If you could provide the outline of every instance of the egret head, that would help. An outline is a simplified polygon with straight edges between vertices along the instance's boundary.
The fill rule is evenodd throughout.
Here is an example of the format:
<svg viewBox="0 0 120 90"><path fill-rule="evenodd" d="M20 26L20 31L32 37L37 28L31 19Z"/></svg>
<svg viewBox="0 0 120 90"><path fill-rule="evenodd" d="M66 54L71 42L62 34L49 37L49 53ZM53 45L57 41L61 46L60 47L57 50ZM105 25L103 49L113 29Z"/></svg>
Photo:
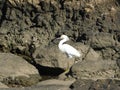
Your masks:
<svg viewBox="0 0 120 90"><path fill-rule="evenodd" d="M61 35L60 39L64 39L69 40L69 37L66 35Z"/></svg>

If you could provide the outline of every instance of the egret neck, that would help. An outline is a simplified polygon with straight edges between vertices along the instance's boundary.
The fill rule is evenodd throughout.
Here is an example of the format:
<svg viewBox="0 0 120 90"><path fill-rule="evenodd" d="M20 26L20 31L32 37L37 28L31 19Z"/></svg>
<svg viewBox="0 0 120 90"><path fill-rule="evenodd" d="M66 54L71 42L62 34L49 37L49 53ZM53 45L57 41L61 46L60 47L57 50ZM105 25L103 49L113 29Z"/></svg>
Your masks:
<svg viewBox="0 0 120 90"><path fill-rule="evenodd" d="M58 47L59 47L62 52L64 52L65 51L63 47L63 44L70 39L66 38L63 38L59 43Z"/></svg>

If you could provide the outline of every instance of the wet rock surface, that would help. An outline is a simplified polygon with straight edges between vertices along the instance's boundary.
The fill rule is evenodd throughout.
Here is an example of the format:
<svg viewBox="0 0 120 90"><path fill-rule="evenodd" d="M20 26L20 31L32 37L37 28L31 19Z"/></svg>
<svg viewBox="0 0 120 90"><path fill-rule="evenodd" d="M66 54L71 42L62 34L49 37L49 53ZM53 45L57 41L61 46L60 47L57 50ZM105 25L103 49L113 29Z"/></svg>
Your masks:
<svg viewBox="0 0 120 90"><path fill-rule="evenodd" d="M114 90L119 90L120 68L120 16L120 0L106 0L102 1L98 0L55 0L1 0L0 3L0 52L5 53L3 54L0 53L1 66L0 64L0 78L1 82L11 87L17 87L16 82L21 85L21 87L29 86L33 85L41 80L41 75L58 76L62 74L67 67L67 63L70 63L71 70L68 74L73 78L77 78L78 79L72 86L75 88L67 88L68 90L71 89L78 90L76 89L87 90L91 90L96 89L105 90L109 89ZM57 45L58 45L58 41L54 40L56 38L60 36L61 34L65 34L69 36L71 41L70 44L80 51L82 53L82 57L78 59L74 58L71 60L68 59L65 54L59 52ZM33 88L29 87L26 89L36 90L42 88L43 90L46 89L46 86L38 86ZM58 87L66 89L66 87L57 85L59 87L53 86L48 86L47 89L58 89ZM24 75L21 77L8 77L12 75L17 76ZM85 86L80 86L81 82L85 82ZM86 78L86 80L80 80L79 79L83 79ZM78 62L74 63L75 59ZM30 75L28 74L32 75L29 77L25 77ZM95 81L88 79L93 79L97 81ZM98 80L103 78L104 80ZM37 74L37 76L32 74ZM111 79L107 81L106 79ZM116 79L118 80L116 84ZM20 88L25 89L27 88Z"/></svg>

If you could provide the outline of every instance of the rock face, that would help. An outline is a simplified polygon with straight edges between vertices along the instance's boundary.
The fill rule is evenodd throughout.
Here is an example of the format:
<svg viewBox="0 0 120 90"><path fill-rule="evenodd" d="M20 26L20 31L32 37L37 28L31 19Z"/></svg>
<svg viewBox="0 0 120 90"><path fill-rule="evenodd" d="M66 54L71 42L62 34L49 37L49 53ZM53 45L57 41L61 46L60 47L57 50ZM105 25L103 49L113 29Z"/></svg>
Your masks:
<svg viewBox="0 0 120 90"><path fill-rule="evenodd" d="M50 80L46 80L41 82L37 84L37 86L44 85L61 85L68 86L68 87L73 83L74 83L75 80L67 80L65 81L63 80L51 79Z"/></svg>
<svg viewBox="0 0 120 90"><path fill-rule="evenodd" d="M0 82L0 88L7 88L9 87Z"/></svg>
<svg viewBox="0 0 120 90"><path fill-rule="evenodd" d="M73 77L85 79L96 79L94 80L98 79L113 78L115 78L116 72L116 71L119 72L119 70L117 66L115 61L108 60L104 61L102 60L98 60L100 61L87 61L79 62L72 66L71 70Z"/></svg>
<svg viewBox="0 0 120 90"><path fill-rule="evenodd" d="M72 75L78 78L91 78L95 77L96 79L101 78L120 78L120 7L120 1L118 0L79 0L1 0L0 3L0 52L9 53L11 52L15 54L23 55L35 60L36 64L35 63L36 67L40 65L54 68L59 67L57 68L64 69L67 67L67 63L69 62L71 67L71 75ZM10 56L12 56L16 59L20 57L12 55L8 56L10 55L1 54L0 56L6 60L1 59L0 74L5 74L0 76L0 80L7 81L13 80L11 77L3 80L3 75L5 79L8 75L21 76L19 75L30 76L27 74L34 74L32 73L38 74L37 70L32 66L26 65L28 63L20 59L22 61L16 60L19 64L18 63L11 60L15 60ZM69 60L64 54L60 53L58 49L55 44L59 44L52 40L62 34L65 34L69 36L71 40L77 44L71 43L72 47L74 44L76 48L82 52L84 61L80 62L80 59L78 59L78 63L74 64L74 60ZM29 70L24 68L28 68L32 68ZM25 81L29 83L29 79ZM14 68L16 70L10 70ZM47 73L52 72L51 70ZM10 58L6 58L6 56L9 57ZM24 62L22 65L20 63ZM10 69L8 72L8 68ZM45 67L43 70L45 71Z"/></svg>
<svg viewBox="0 0 120 90"><path fill-rule="evenodd" d="M119 90L120 88L118 83L116 82L118 81L111 80L109 79L105 80L101 80L93 81L88 79L87 81L86 79L84 80L80 79L78 80L71 85L72 90L95 90L93 89L98 90Z"/></svg>
<svg viewBox="0 0 120 90"><path fill-rule="evenodd" d="M64 69L68 68L68 63L70 68L74 63L79 61L82 61L82 58L85 58L85 60L92 61L97 61L100 57L100 55L91 48L90 47L79 43L79 44L70 43L82 54L82 57L78 58L77 58L77 61L76 60L76 59L74 58L71 58L71 59L67 57L65 53L63 53L59 50L58 46L54 45L50 47L46 47L41 49L40 47L37 48L33 54L33 56L37 64L39 64L43 66L52 67L58 67Z"/></svg>
<svg viewBox="0 0 120 90"><path fill-rule="evenodd" d="M36 86L41 88L42 90L45 89L49 89L50 90L54 89L54 90L58 89L65 90L70 90L70 88L69 88L72 83L74 83L75 80L66 80L68 81L61 80L52 79L44 81L43 81L37 84ZM44 89L42 89L42 88L43 88Z"/></svg>
<svg viewBox="0 0 120 90"><path fill-rule="evenodd" d="M38 72L35 68L35 67L31 65L26 61L22 58L18 56L8 53L0 53L0 66L1 66L0 70L1 76L7 77L10 76L22 76L22 75L27 77L31 74L38 74ZM5 75L2 75L3 74Z"/></svg>
<svg viewBox="0 0 120 90"><path fill-rule="evenodd" d="M0 15L1 13L0 20L0 39L1 43L0 44L1 48L0 50L5 52L9 52L9 51L30 56L34 51L36 47L40 47L49 46L49 43L53 43L52 41L55 37L64 33L71 37L74 41L79 42L81 42L87 45L91 43L91 47L102 54L103 58L108 58L116 60L119 56L119 45L120 47L119 41L120 43L119 36L119 14L120 16L118 5L119 7L119 1L117 0L110 0L109 2L105 0L102 2L99 0L95 0L95 2L91 1L73 0L75 1L64 0L66 1L56 0L58 1L52 0L46 0L48 1L38 0L34 1L30 0L23 1L19 0L4 0L0 1ZM117 7L114 3L118 3ZM108 56L111 55L110 57Z"/></svg>
<svg viewBox="0 0 120 90"><path fill-rule="evenodd" d="M70 67L74 62L74 59L70 59L65 55L67 54L61 53L61 50L60 52L57 46L55 47L53 47L41 49L40 48L36 49L36 50L33 55L34 58L37 63L43 66L53 67L57 67L65 69L66 67L67 69L68 63L70 63Z"/></svg>
<svg viewBox="0 0 120 90"><path fill-rule="evenodd" d="M34 66L31 65L26 61L22 58L18 56L8 53L0 53L0 81L2 81L4 83L8 84L10 81L10 83L14 83L15 81L19 83L17 84L23 84L25 82L27 83L28 81L29 84L33 82L33 83L37 82L37 78L35 81L35 74L36 76L38 75L39 77L39 74L37 70ZM21 80L20 82L18 81Z"/></svg>

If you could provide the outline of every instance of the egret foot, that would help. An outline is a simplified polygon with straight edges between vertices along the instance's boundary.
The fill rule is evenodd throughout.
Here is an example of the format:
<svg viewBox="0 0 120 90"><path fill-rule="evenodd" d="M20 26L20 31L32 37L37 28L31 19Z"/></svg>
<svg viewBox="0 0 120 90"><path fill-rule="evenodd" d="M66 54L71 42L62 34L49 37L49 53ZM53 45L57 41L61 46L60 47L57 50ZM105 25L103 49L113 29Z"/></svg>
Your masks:
<svg viewBox="0 0 120 90"><path fill-rule="evenodd" d="M70 73L69 72L69 68L64 71L66 72L63 72L63 73L59 75L59 79L66 80L66 78L68 78L66 74Z"/></svg>
<svg viewBox="0 0 120 90"><path fill-rule="evenodd" d="M66 80L68 77L69 79L70 74L69 76L70 72L69 74L71 66L69 61L68 60L66 69L60 76L59 74L59 79Z"/></svg>
<svg viewBox="0 0 120 90"><path fill-rule="evenodd" d="M69 73L70 69L68 68L64 71L66 72L62 72L66 74Z"/></svg>

